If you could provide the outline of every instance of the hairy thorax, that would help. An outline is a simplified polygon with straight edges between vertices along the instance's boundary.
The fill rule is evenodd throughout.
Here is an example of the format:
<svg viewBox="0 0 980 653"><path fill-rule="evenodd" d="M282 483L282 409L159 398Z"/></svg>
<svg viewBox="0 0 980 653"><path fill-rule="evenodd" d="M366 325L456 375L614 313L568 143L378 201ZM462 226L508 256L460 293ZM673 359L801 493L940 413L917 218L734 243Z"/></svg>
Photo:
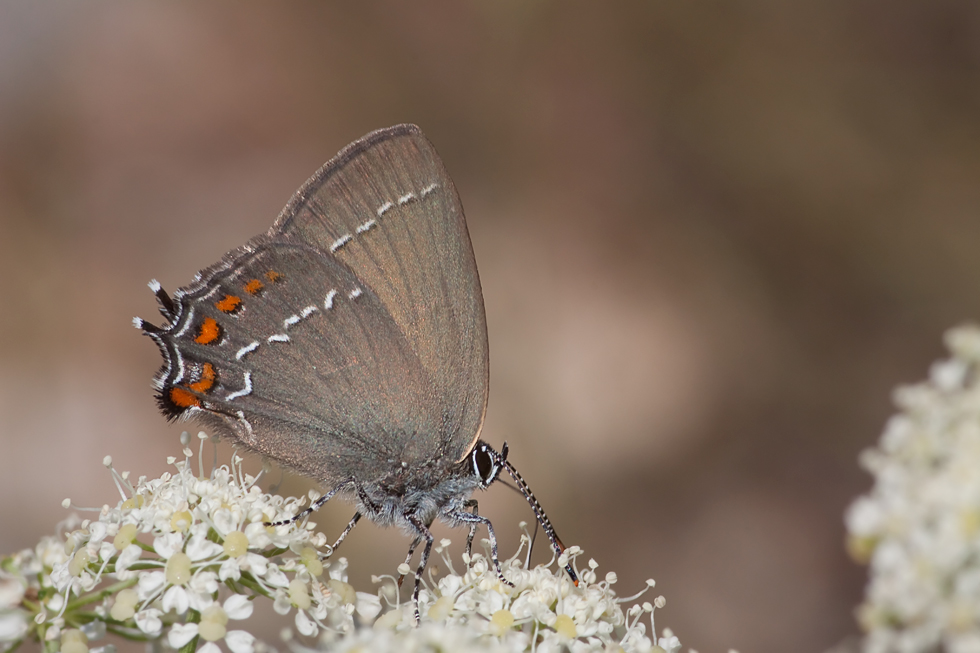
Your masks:
<svg viewBox="0 0 980 653"><path fill-rule="evenodd" d="M440 480L435 480L427 476L406 476L402 478L393 478L386 482L361 485L363 492L356 492L353 497L360 511L375 523L384 526L396 525L411 536L425 536L415 524L420 523L427 528L438 516L451 525L458 525L458 520L451 517L451 513L462 511L474 490L480 487L480 479L463 468L457 468Z"/></svg>

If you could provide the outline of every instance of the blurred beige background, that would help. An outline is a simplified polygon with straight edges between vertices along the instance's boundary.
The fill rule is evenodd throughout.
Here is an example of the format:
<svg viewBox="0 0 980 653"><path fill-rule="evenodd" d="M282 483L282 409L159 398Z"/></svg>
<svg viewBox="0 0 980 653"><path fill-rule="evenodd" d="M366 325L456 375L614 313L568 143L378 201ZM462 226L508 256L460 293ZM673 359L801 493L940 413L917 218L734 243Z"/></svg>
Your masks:
<svg viewBox="0 0 980 653"><path fill-rule="evenodd" d="M131 327L131 316L158 318L146 281L156 278L172 291L226 251L267 228L296 187L343 145L373 129L405 121L419 123L443 156L463 198L484 286L491 342L492 386L485 439L510 442L513 458L565 539L619 574L621 594L631 594L652 576L669 602L657 619L699 651L821 651L857 631L852 617L866 574L844 554L842 515L850 500L870 485L855 456L876 439L889 412L892 387L923 378L947 328L980 315L980 5L967 1L839 0L821 3L644 1L601 3L530 0L360 3L98 2L3 0L0 4L0 440L2 448L0 552L30 545L63 517L62 498L97 507L117 496L100 460L111 453L119 468L158 475L178 451L177 433L156 411L148 382L160 362L155 346ZM367 590L371 573L391 573L409 544L403 534L360 526L345 546L355 582ZM513 552L517 520L534 518L518 496L496 486L480 500ZM317 516L329 535L341 529L352 509L336 504ZM283 490L303 493L309 484L287 478Z"/></svg>

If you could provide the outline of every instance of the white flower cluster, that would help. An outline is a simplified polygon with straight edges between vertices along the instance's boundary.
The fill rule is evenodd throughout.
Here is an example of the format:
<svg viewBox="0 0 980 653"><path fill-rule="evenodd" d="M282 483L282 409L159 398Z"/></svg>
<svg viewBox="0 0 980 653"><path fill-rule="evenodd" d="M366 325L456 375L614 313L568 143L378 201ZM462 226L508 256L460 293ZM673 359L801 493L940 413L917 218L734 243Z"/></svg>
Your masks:
<svg viewBox="0 0 980 653"><path fill-rule="evenodd" d="M611 571L599 582L596 573L598 563L590 559L587 570L579 572L575 562L583 551L573 546L551 564L526 569L519 552L501 564L504 575L514 586L502 583L485 555L474 554L462 574L456 572L448 553L449 540L442 540L435 549L448 572L437 579L431 570L418 602L423 621L417 628L414 622L414 605L393 603L391 597L397 598L394 577L375 578L383 586L377 597L362 595L357 608L363 627L344 638L328 632L320 639L324 648L331 651L415 651L448 650L464 652L529 651L569 651L576 653L616 651L662 653L675 653L681 648L678 639L666 628L657 645L647 636L643 616L649 614L653 633L653 612L666 604L662 596L623 611L621 604L634 601L656 584L651 579L637 596L618 598L612 588L618 579ZM577 587L563 570L570 561L580 579ZM525 532L521 547L531 540Z"/></svg>
<svg viewBox="0 0 980 653"><path fill-rule="evenodd" d="M857 616L866 633L863 647L866 653L944 651L948 653L980 652L980 328L964 327L950 331L945 339L953 357L935 364L926 383L898 389L894 398L900 412L889 421L877 448L862 453L862 464L875 478L874 488L850 507L846 517L849 550L857 560L870 563L870 581Z"/></svg>
<svg viewBox="0 0 980 653"><path fill-rule="evenodd" d="M243 473L237 455L231 467L216 467L209 476L192 472L191 451L185 448L185 461L170 460L177 472L154 479L141 478L132 486L128 474L115 472L108 457L105 461L123 498L116 507L103 506L96 519L66 522L69 529L61 538L45 537L34 551L25 551L0 561L0 587L5 588L0 606L0 650L28 638L58 646L66 653L85 653L89 641L109 632L133 640L165 639L175 649L195 641L204 653L218 653L221 640L233 653L252 653L255 637L243 629L229 630L228 620L245 620L252 614L252 599L265 596L280 605L305 592L323 598L315 606L308 601L297 610L296 624L305 626L311 613L324 618L340 604L319 579L325 570L317 548L325 545L325 538L299 522L271 528L264 523L287 519L301 510L300 501L263 493L255 483L256 479Z"/></svg>
<svg viewBox="0 0 980 653"><path fill-rule="evenodd" d="M48 652L97 653L89 647L109 634L137 641L157 641L183 651L252 653L259 643L246 627L255 600L268 599L277 613L290 616L296 634L289 645L295 652L315 646L338 651L569 651L677 653L681 644L667 628L655 644L641 619L648 614L653 634L653 612L664 605L664 597L623 610L621 604L633 602L655 585L651 579L641 593L621 600L612 589L617 577L612 571L599 581L592 559L576 587L562 569L565 564L575 565L582 550L573 546L550 565L527 570L517 554L501 564L514 587L501 583L485 555L473 554L460 575L454 570L444 540L435 548L448 572L437 579L431 564L418 602L423 622L415 624L413 603L401 601L394 576L378 577L373 592L357 592L347 581L346 560L324 561L329 551L324 535L313 532L314 524L299 522L273 527L265 523L289 519L301 510L303 502L261 492L254 478L243 473L240 458L205 475L202 467L193 472L188 448L183 461L170 460L176 472L130 484L128 474L115 472L108 457L105 461L122 496L116 507L103 506L96 519L66 521L60 537L46 537L34 548L0 559L0 652L28 641L42 642ZM404 564L398 574L411 572Z"/></svg>

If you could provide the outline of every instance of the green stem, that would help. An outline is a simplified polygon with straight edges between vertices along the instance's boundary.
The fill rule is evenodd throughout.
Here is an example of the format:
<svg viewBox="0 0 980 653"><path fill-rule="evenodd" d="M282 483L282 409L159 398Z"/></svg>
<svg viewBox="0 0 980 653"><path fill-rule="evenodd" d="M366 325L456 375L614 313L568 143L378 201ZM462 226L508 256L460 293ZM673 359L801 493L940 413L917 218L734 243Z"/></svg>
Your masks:
<svg viewBox="0 0 980 653"><path fill-rule="evenodd" d="M194 638L178 651L178 653L195 653L200 636L199 635L194 637Z"/></svg>
<svg viewBox="0 0 980 653"><path fill-rule="evenodd" d="M142 642L149 642L158 638L152 637L146 635L137 629L135 634L131 628L121 628L113 624L106 623L106 631L129 641Z"/></svg>
<svg viewBox="0 0 980 653"><path fill-rule="evenodd" d="M258 583L250 573L246 572L241 577L238 582L240 584L244 587L250 589L253 593L272 599L273 595L268 592L265 588Z"/></svg>
<svg viewBox="0 0 980 653"><path fill-rule="evenodd" d="M138 579L133 579L119 582L95 592L81 596L74 600L69 602L65 610L66 613L93 602L101 600L117 592L137 584Z"/></svg>

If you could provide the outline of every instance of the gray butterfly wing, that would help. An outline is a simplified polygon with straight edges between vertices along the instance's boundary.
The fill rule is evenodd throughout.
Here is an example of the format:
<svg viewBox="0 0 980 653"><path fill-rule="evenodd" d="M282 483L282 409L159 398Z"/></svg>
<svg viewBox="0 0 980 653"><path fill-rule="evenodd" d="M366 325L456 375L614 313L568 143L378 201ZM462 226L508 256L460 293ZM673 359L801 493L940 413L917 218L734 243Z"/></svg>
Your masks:
<svg viewBox="0 0 980 653"><path fill-rule="evenodd" d="M273 231L327 249L377 295L418 357L438 397L440 420L448 426L441 433L417 434L411 446L430 452L442 446L455 461L464 457L476 442L484 418L489 388L489 357L484 306L477 268L460 200L454 185L433 146L415 125L402 125L375 132L349 146L311 178L295 195L278 219Z"/></svg>
<svg viewBox="0 0 980 653"><path fill-rule="evenodd" d="M482 298L470 243L456 192L432 147L414 126L400 126L369 135L345 149L298 191L268 234L231 253L170 299L159 289L157 293L170 324L158 329L140 321L139 325L158 343L166 361L157 378L160 405L169 416L196 415L228 427L243 444L330 484L350 476L375 481L405 463L461 459L473 445L482 422L487 396L487 343Z"/></svg>

